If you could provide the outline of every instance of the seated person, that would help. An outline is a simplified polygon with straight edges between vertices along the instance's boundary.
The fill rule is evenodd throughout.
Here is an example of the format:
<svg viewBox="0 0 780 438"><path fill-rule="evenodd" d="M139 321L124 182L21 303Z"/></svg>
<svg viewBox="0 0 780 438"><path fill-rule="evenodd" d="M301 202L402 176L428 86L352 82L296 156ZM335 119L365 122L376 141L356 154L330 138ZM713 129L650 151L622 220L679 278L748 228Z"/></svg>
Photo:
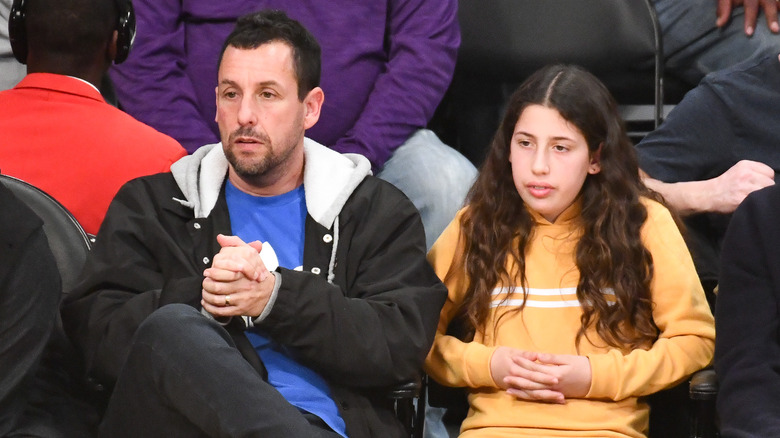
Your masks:
<svg viewBox="0 0 780 438"><path fill-rule="evenodd" d="M50 250L41 219L21 201L16 198L9 189L0 183L0 257L0 437L14 436L26 427L42 428L46 426L39 422L40 418L28 419L25 415L44 351L53 328L61 294L60 275L54 258ZM40 436L33 433L24 436Z"/></svg>
<svg viewBox="0 0 780 438"><path fill-rule="evenodd" d="M201 145L219 141L219 131L214 119L216 108L211 90L221 43L230 32L235 20L244 13L265 9L281 9L307 27L323 46L322 87L327 95L320 121L306 133L308 137L341 153L358 153L368 157L375 175L395 185L407 195L419 210L424 224L428 246L432 244L460 207L477 171L466 158L440 141L432 131L425 129L452 79L460 39L456 0L424 0L373 2L302 0L239 0L231 2L231 8L215 7L213 0L190 0L186 2L162 2L155 0L135 0L139 31L132 59L110 71L121 107L136 118L174 137L191 152Z"/></svg>
<svg viewBox="0 0 780 438"><path fill-rule="evenodd" d="M10 31L15 56L27 65L27 76L13 89L0 92L0 168L4 174L19 178L45 191L64 205L76 218L88 233L96 234L110 202L122 184L135 177L167 171L171 164L187 153L176 141L139 122L105 102L97 88L104 74L115 59L118 63L127 56L134 29L126 14L121 14L117 5L129 6L128 0L27 0L13 3L18 14L12 15Z"/></svg>
<svg viewBox="0 0 780 438"><path fill-rule="evenodd" d="M662 39L665 58L665 73L681 80L691 87L695 86L707 74L727 68L743 62L755 62L780 51L780 26L777 14L777 1L771 0L652 0L662 32Z"/></svg>
<svg viewBox="0 0 780 438"><path fill-rule="evenodd" d="M324 94L319 85L321 48L308 30L279 11L265 11L241 17L222 48L216 92L217 117L223 144L208 145L173 164L171 172L140 178L126 184L114 199L80 282L62 306L65 329L84 354L90 376L113 391L100 432L111 437L168 436L402 436L403 428L394 417L384 389L416 377L431 343L446 291L425 259L424 233L418 212L407 198L392 185L370 175L370 162L359 154L342 155L303 136L319 119Z"/></svg>
<svg viewBox="0 0 780 438"><path fill-rule="evenodd" d="M715 334L713 320L690 256L671 214L640 181L634 152L608 90L594 77L578 67L556 65L541 69L524 82L512 97L466 205L431 249L429 259L449 290L432 349L424 368L434 380L446 386L467 387L470 410L460 429L463 437L530 436L571 436L634 437L647 433L649 412L645 396L674 385L711 362ZM451 325L462 327L459 337L447 332Z"/></svg>
<svg viewBox="0 0 780 438"><path fill-rule="evenodd" d="M715 354L715 368L719 383L717 410L720 421L721 437L780 437L780 305L780 279L776 276L780 262L780 227L776 224L780 210L780 187L774 186L753 193L746 198L734 213L723 241L722 263L716 312L717 335Z"/></svg>
<svg viewBox="0 0 780 438"><path fill-rule="evenodd" d="M678 104L661 126L646 137L636 146L640 167L649 178L644 179L647 186L661 194L668 203L684 216L688 227L687 238L702 282L714 284L717 280L721 242L731 213L750 192L774 184L775 171L780 169L780 149L777 145L777 136L772 128L780 114L780 63L775 55L754 63L743 64L709 75Z"/></svg>

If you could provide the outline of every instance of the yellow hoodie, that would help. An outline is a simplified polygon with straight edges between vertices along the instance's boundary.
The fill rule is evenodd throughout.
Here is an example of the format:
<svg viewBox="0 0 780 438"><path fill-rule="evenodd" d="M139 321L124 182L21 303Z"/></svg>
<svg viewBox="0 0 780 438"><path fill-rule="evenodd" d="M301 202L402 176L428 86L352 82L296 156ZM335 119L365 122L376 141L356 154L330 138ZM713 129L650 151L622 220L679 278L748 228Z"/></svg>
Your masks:
<svg viewBox="0 0 780 438"><path fill-rule="evenodd" d="M660 331L659 339L648 349L623 350L607 346L592 329L581 339L578 352L574 342L580 326L581 309L575 293L579 275L575 264L574 249L582 231L578 224L579 207L576 203L561 214L554 224L532 211L536 226L526 254L526 273L529 291L525 308L498 319L505 313L518 307L524 297L518 283L510 285L500 284L494 289L491 310L484 333L477 333L473 342L465 343L444 333L464 298L465 280L463 271L445 282L450 294L442 310L435 341L426 361L425 371L443 385L468 387L470 411L461 428L462 437L583 437L643 437L647 430L649 409L642 397L673 385L711 362L714 346L714 322L688 250L668 210L655 201L643 200L649 215L641 231L643 243L653 256L654 274L651 286L654 321ZM498 346L507 346L524 350L560 354L576 354L588 356L593 379L588 393L583 399L567 399L563 405L519 400L498 387L491 376L490 357ZM440 278L444 279L456 254L463 251L459 242L461 212L442 234L429 253L429 259ZM508 286L519 286L507 298ZM507 272L517 272L511 260Z"/></svg>

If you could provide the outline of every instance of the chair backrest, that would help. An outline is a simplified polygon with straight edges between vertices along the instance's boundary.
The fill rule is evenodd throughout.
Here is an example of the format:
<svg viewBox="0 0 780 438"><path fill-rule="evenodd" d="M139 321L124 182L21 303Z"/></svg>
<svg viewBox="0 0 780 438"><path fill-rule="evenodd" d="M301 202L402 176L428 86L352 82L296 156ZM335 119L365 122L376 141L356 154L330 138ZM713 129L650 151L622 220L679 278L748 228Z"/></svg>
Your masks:
<svg viewBox="0 0 780 438"><path fill-rule="evenodd" d="M70 212L56 200L41 190L19 179L6 175L0 175L0 182L10 189L14 194L18 198L31 208L44 221L43 228L55 259L62 279L63 291L69 291L73 286L84 265L88 252L91 247L90 239L83 229Z"/></svg>
<svg viewBox="0 0 780 438"><path fill-rule="evenodd" d="M461 41L454 78L448 92L429 126L448 144L454 147L475 163L481 163L490 141L498 126L504 106L512 91L533 72L546 65L557 63L576 64L588 69L604 83L619 103L621 114L627 122L630 137L637 140L659 125L664 114L663 78L664 62L660 26L651 0L458 0Z"/></svg>
<svg viewBox="0 0 780 438"><path fill-rule="evenodd" d="M660 27L651 0L459 0L459 18L462 39L457 65L466 73L473 73L509 82L520 82L541 67L553 63L569 63L581 65L602 79L617 97L639 95L643 102L649 98L658 106L659 116L662 97L663 58Z"/></svg>

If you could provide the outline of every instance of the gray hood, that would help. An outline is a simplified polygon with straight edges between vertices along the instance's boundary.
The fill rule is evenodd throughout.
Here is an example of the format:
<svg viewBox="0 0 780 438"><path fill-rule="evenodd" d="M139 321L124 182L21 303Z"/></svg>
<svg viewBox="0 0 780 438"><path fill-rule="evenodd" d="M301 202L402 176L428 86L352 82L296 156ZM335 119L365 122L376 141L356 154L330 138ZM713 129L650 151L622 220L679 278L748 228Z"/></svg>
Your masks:
<svg viewBox="0 0 780 438"><path fill-rule="evenodd" d="M304 177L305 197L308 214L321 225L330 229L343 206L356 187L366 176L371 174L371 166L369 160L358 154L340 154L308 138L304 138ZM193 209L196 218L204 218L208 216L216 204L223 183L228 171L228 162L224 154L221 142L200 147L191 155L183 157L171 166L171 171L186 199L177 201L184 205Z"/></svg>

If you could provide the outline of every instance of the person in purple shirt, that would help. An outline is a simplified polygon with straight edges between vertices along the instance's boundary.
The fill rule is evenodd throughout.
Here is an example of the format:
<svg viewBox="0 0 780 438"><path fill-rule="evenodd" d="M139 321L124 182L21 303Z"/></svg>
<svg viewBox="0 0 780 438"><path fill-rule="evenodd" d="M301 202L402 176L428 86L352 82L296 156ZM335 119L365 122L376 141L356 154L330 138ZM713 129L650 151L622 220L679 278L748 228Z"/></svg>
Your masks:
<svg viewBox="0 0 780 438"><path fill-rule="evenodd" d="M138 31L132 55L126 62L112 70L112 77L121 107L136 118L175 138L190 152L203 145L219 141L213 88L220 45L240 15L263 9L282 9L309 29L322 45L322 87L326 95L320 122L307 132L307 136L337 151L363 154L370 160L374 173L397 186L410 198L421 213L429 247L454 216L476 175L476 169L466 158L440 141L433 132L424 129L450 83L460 41L456 0L390 0L385 2L250 0L160 2L151 0L134 0Z"/></svg>

